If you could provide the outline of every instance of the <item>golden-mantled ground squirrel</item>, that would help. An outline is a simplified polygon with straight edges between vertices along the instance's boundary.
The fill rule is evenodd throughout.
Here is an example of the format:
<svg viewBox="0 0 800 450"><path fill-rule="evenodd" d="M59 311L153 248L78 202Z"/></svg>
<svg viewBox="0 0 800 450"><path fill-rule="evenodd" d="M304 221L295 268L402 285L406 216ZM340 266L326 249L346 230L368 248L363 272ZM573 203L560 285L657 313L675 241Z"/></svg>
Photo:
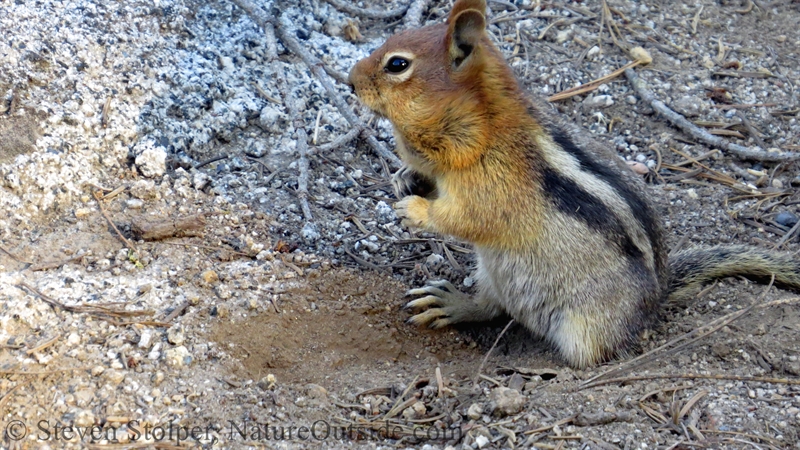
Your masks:
<svg viewBox="0 0 800 450"><path fill-rule="evenodd" d="M617 156L587 140L526 96L505 59L486 34L485 0L457 0L446 22L397 34L352 69L349 79L362 103L393 123L398 153L406 165L393 177L399 201L394 208L406 225L472 242L478 256L478 293L474 296L465 295L446 282L439 281L409 292L420 297L406 306L418 311L409 321L437 328L460 322L489 320L504 312L553 344L566 361L577 369L598 363L623 353L655 319L660 305L669 297L684 295L693 288L716 277L734 275L763 276L785 286L800 288L800 265L788 256L741 246L688 249L668 258L660 221L642 189L642 184Z"/></svg>

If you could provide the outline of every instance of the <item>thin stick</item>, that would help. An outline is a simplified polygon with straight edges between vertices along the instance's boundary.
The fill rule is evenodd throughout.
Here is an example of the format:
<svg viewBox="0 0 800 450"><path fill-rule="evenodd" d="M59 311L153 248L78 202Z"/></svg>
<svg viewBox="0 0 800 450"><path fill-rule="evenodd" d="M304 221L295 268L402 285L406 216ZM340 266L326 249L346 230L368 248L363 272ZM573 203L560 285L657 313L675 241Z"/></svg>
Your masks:
<svg viewBox="0 0 800 450"><path fill-rule="evenodd" d="M701 161L710 157L719 152L720 151L715 149L698 156L690 160L688 159L684 161L671 165L677 167L682 167L688 165Z"/></svg>
<svg viewBox="0 0 800 450"><path fill-rule="evenodd" d="M291 94L291 89L282 82L279 87L282 91L284 103L289 113L294 119L293 123L295 127L297 149L299 154L298 165L299 172L297 193L300 200L301 206L305 220L310 222L313 218L308 201L308 185L309 171L308 148L308 136L305 130L305 124L301 118L296 104Z"/></svg>
<svg viewBox="0 0 800 450"><path fill-rule="evenodd" d="M746 116L742 111L737 110L736 115L740 118L741 122L744 126L748 132L754 139L759 147L763 150L766 150L767 148L760 136Z"/></svg>
<svg viewBox="0 0 800 450"><path fill-rule="evenodd" d="M356 127L350 130L345 134L341 136L326 144L317 145L310 150L310 154L316 154L322 152L327 152L338 148L347 144L357 137L364 130L360 128Z"/></svg>
<svg viewBox="0 0 800 450"><path fill-rule="evenodd" d="M725 110L730 109L744 109L758 107L774 107L779 105L776 103L756 103L752 104L733 104L713 105L711 106L721 109Z"/></svg>
<svg viewBox="0 0 800 450"><path fill-rule="evenodd" d="M708 145L722 149L742 159L762 161L794 161L800 159L800 153L793 152L779 153L773 153L751 149L743 146L731 143L717 136L712 135L696 126L655 98L654 94L648 90L644 81L638 77L633 69L627 69L624 73L638 95L656 111L664 117L673 125L688 134L693 138Z"/></svg>
<svg viewBox="0 0 800 450"><path fill-rule="evenodd" d="M303 213L306 221L310 221L313 219L308 200L308 186L309 168L307 136L305 129L299 128L296 132L298 139L298 149L300 154L299 165L298 190L298 196L300 200Z"/></svg>
<svg viewBox="0 0 800 450"><path fill-rule="evenodd" d="M407 10L404 20L404 29L410 29L419 28L421 25L422 14L428 6L430 0L413 0Z"/></svg>
<svg viewBox="0 0 800 450"><path fill-rule="evenodd" d="M747 307L719 318L702 327L696 329L668 342L665 344L625 363L611 370L591 378L582 384L580 389L584 389L597 380L619 374L625 371L634 369L654 360L661 356L659 352L665 349L688 339L690 339L669 350L669 353L674 353L713 333L743 316L755 308L762 308L800 301L800 297L790 298L792 299L776 300L766 303L759 303L757 301ZM770 283L762 296L766 294L774 281L774 277Z"/></svg>
<svg viewBox="0 0 800 450"><path fill-rule="evenodd" d="M230 0L246 12L254 22L263 28L270 26L275 26L278 36L287 49L299 56L318 79L327 92L331 101L341 114L353 127L364 128L362 121L357 117L344 100L331 82L325 68L325 64L302 47L295 37L295 29L286 21L266 14L261 8L256 6L249 0ZM397 156L387 149L385 145L372 135L367 135L366 141L377 155L387 160L394 169L400 168L402 164Z"/></svg>
<svg viewBox="0 0 800 450"><path fill-rule="evenodd" d="M138 255L138 250L135 245L132 244L118 229L103 207L102 193L99 191L95 191L94 195L97 201L98 207L101 213L107 221L117 234L120 239L126 244L127 248L137 253Z"/></svg>
<svg viewBox="0 0 800 450"><path fill-rule="evenodd" d="M320 123L322 115L322 109L319 109L316 117L313 136L312 141L312 145L317 145L317 141L318 137Z"/></svg>
<svg viewBox="0 0 800 450"><path fill-rule="evenodd" d="M18 389L23 386L23 382L13 387L9 390L1 397L0 398L0 410L5 410L5 405L8 401L10 398L11 394L12 394Z"/></svg>
<svg viewBox="0 0 800 450"><path fill-rule="evenodd" d="M22 260L6 249L4 247L0 246L0 252L4 253L8 256L15 261L19 262L19 263L31 265L32 263Z"/></svg>
<svg viewBox="0 0 800 450"><path fill-rule="evenodd" d="M15 285L19 289L23 288L34 294L47 304L65 311L76 313L85 313L97 316L109 320L103 316L109 315L124 316L129 316L152 315L152 311L145 310L138 311L115 310L99 305L92 306L88 305L72 306L66 305L44 294L35 288L23 281Z"/></svg>
<svg viewBox="0 0 800 450"><path fill-rule="evenodd" d="M200 162L194 165L194 169L198 169L207 165L221 160L226 159L230 156L228 155L220 155Z"/></svg>
<svg viewBox="0 0 800 450"><path fill-rule="evenodd" d="M775 246L776 250L780 248L782 246L790 239L795 235L800 227L800 221L798 221L778 242Z"/></svg>
<svg viewBox="0 0 800 450"><path fill-rule="evenodd" d="M573 422L577 415L578 414L562 419L550 425L541 427L523 432L523 434L527 435L545 432L550 430L557 426L564 425Z"/></svg>
<svg viewBox="0 0 800 450"><path fill-rule="evenodd" d="M576 87L568 89L553 95L547 98L547 102L553 102L563 100L574 96L593 91L606 82L617 77L622 74L628 69L632 68L640 64L642 62L637 60L622 66L622 67L607 75L596 79Z"/></svg>
<svg viewBox="0 0 800 450"><path fill-rule="evenodd" d="M405 408L398 407L402 404L405 397L416 384L419 376L415 376L411 383L407 386L403 393L399 396L390 410L384 415L383 419L387 420L391 418L401 412ZM412 399L416 401L418 399L414 398Z"/></svg>
<svg viewBox="0 0 800 450"><path fill-rule="evenodd" d="M596 381L580 387L581 390L609 384L660 379L699 379L720 380L733 381L758 382L775 384L800 385L800 379L772 378L766 377L744 376L717 374L695 374L689 373L687 374L660 374L635 376L616 378Z"/></svg>
<svg viewBox="0 0 800 450"><path fill-rule="evenodd" d="M325 0L337 9L352 15L372 19L387 19L401 16L409 9L409 5L405 5L393 10L377 10L362 8L353 5L348 2L343 2L339 0ZM234 0L235 3L238 0Z"/></svg>
<svg viewBox="0 0 800 450"><path fill-rule="evenodd" d="M163 322L168 323L170 322L183 313L187 309L190 304L188 301L184 301L179 305L163 319Z"/></svg>
<svg viewBox="0 0 800 450"><path fill-rule="evenodd" d="M441 367L437 366L435 370L435 375L437 382L438 393L437 396L441 399L444 395L444 383L441 371Z"/></svg>
<svg viewBox="0 0 800 450"><path fill-rule="evenodd" d="M27 355L31 355L37 352L39 352L52 345L58 341L62 336L60 334L58 335L57 335L53 338L35 347L30 349L25 352Z"/></svg>
<svg viewBox="0 0 800 450"><path fill-rule="evenodd" d="M487 352L477 370L476 378L480 376L482 372L483 368L492 352L498 344L500 340L513 323L516 322L512 318L503 329L494 342L491 348Z"/></svg>

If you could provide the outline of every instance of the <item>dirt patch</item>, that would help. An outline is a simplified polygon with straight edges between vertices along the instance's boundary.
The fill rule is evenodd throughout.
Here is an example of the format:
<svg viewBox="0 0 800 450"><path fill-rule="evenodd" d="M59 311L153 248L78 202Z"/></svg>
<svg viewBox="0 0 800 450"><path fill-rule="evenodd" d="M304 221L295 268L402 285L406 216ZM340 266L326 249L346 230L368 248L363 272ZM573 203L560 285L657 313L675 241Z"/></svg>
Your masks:
<svg viewBox="0 0 800 450"><path fill-rule="evenodd" d="M22 115L8 115L0 114L0 164L10 161L18 155L28 153L34 150L36 141L41 134L39 123L40 118L29 111Z"/></svg>
<svg viewBox="0 0 800 450"><path fill-rule="evenodd" d="M292 383L314 382L318 384L344 368L357 372L376 365L404 361L428 354L419 341L410 338L409 333L398 331L403 324L396 310L405 289L402 285L388 277L375 274L360 274L344 270L330 273L314 279L308 286L292 289L278 297L282 300L273 300L276 310L248 317L243 320L220 320L211 333L211 338L222 345L240 359L249 378L260 379L268 373L274 373L282 380Z"/></svg>

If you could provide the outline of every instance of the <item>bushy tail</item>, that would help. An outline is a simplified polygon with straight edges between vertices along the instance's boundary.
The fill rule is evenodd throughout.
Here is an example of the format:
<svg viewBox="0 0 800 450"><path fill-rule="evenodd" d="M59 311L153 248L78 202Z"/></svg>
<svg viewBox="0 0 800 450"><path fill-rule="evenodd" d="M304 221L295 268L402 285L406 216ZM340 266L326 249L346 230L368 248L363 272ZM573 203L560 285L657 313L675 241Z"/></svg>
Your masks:
<svg viewBox="0 0 800 450"><path fill-rule="evenodd" d="M800 291L800 263L789 254L772 252L746 246L719 246L707 248L697 248L680 251L668 259L671 271L669 287L669 300L679 300L686 297L702 284L718 278L730 276L743 276L767 283L775 275L775 285Z"/></svg>

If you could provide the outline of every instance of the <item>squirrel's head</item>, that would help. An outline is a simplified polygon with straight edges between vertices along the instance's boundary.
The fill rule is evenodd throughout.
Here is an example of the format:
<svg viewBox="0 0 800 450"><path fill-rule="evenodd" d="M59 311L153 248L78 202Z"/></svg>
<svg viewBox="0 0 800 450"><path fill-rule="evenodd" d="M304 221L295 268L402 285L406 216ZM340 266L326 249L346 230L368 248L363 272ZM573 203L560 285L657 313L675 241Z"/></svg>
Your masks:
<svg viewBox="0 0 800 450"><path fill-rule="evenodd" d="M357 63L350 72L349 79L361 101L376 113L390 120L399 134L416 150L429 160L454 167L469 164L476 157L474 149L484 147L487 135L491 133L489 118L494 116L492 109L501 107L493 102L500 90L509 91L509 83L516 89L516 80L499 52L490 41L486 32L486 0L457 0L445 23L402 32L389 38L382 46Z"/></svg>

